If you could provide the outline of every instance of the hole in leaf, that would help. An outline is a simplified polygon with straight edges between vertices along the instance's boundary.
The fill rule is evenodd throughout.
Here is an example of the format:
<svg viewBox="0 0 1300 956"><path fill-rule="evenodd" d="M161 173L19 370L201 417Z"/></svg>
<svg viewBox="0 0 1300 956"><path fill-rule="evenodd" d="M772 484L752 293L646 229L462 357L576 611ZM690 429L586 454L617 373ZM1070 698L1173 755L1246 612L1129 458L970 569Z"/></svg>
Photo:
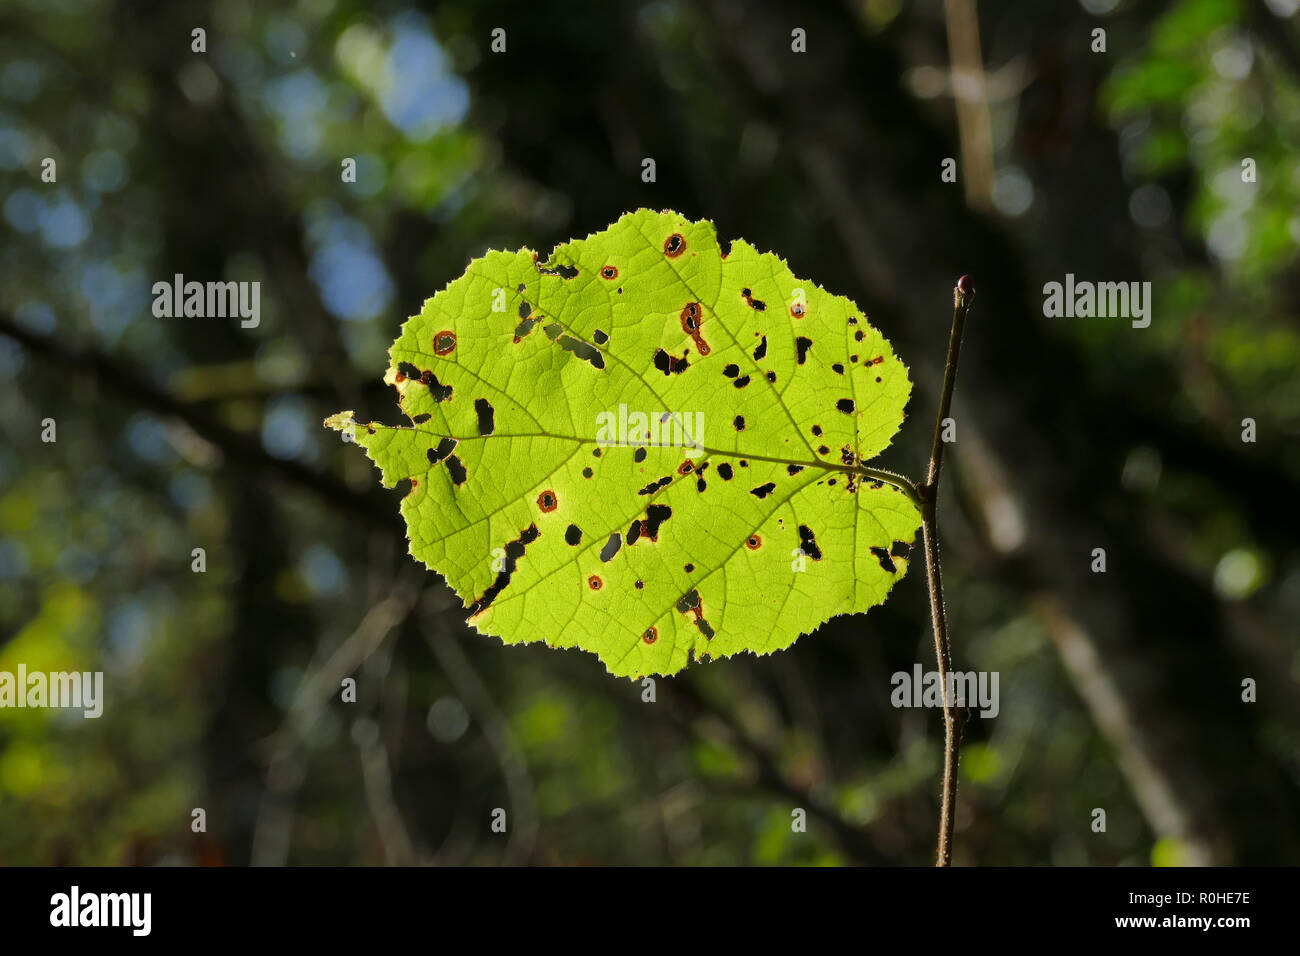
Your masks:
<svg viewBox="0 0 1300 956"><path fill-rule="evenodd" d="M575 524L570 524L567 528L565 534L566 543L572 546L576 546L581 542L583 535L583 531Z"/></svg>
<svg viewBox="0 0 1300 956"><path fill-rule="evenodd" d="M493 583L484 592L482 596L472 603L468 609L469 617L472 618L490 605L493 601L509 583L516 568L518 560L524 556L526 547L539 537L540 533L535 524L530 524L517 539L505 545L505 558L502 569Z"/></svg>
<svg viewBox="0 0 1300 956"><path fill-rule="evenodd" d="M601 270L601 277L607 280L612 280L617 278L619 274L618 268L611 264L606 264Z"/></svg>
<svg viewBox="0 0 1300 956"><path fill-rule="evenodd" d="M555 494L552 490L547 490L540 494L537 500L538 506L542 512L547 513L554 511L558 506L558 500Z"/></svg>
<svg viewBox="0 0 1300 956"><path fill-rule="evenodd" d="M568 335L565 335L559 339L559 345L564 349L590 364L596 369L602 370L606 367L603 355L595 346Z"/></svg>
<svg viewBox="0 0 1300 956"><path fill-rule="evenodd" d="M663 524L672 516L671 506L656 504L648 507L646 521L642 531L650 540L657 541L658 533Z"/></svg>
<svg viewBox="0 0 1300 956"><path fill-rule="evenodd" d="M440 441L437 447L428 449L426 453L430 464L438 464L447 458L454 450L458 444L458 440L450 437L444 437Z"/></svg>
<svg viewBox="0 0 1300 956"><path fill-rule="evenodd" d="M447 467L454 484L458 486L462 485L467 479L467 472L459 457L455 455L451 455L447 460Z"/></svg>
<svg viewBox="0 0 1300 956"><path fill-rule="evenodd" d="M517 327L514 334L514 342L516 344L529 334L538 321L536 318L525 318Z"/></svg>
<svg viewBox="0 0 1300 956"><path fill-rule="evenodd" d="M800 549L807 555L815 560L821 560L823 555L816 541L814 532L806 525L799 525L798 530L800 537Z"/></svg>
<svg viewBox="0 0 1300 956"><path fill-rule="evenodd" d="M671 258L675 258L681 255L685 251L686 245L686 239L679 233L674 233L665 240L663 248L665 255Z"/></svg>
<svg viewBox="0 0 1300 956"><path fill-rule="evenodd" d="M474 401L477 415L477 425L480 436L488 436L493 434L495 429L494 418L494 408L485 398L479 398Z"/></svg>
<svg viewBox="0 0 1300 956"><path fill-rule="evenodd" d="M656 351L653 361L654 366L665 375L674 374L679 374L687 368L689 363L684 354L679 358L668 353L661 348Z"/></svg>
<svg viewBox="0 0 1300 956"><path fill-rule="evenodd" d="M638 491L638 495L647 495L652 494L660 488L664 487L672 482L672 475L666 475L655 481L651 482L643 488Z"/></svg>
<svg viewBox="0 0 1300 956"><path fill-rule="evenodd" d="M805 363L806 357L809 350L813 344L812 340L806 337L800 336L796 338L797 358L797 362L800 366Z"/></svg>

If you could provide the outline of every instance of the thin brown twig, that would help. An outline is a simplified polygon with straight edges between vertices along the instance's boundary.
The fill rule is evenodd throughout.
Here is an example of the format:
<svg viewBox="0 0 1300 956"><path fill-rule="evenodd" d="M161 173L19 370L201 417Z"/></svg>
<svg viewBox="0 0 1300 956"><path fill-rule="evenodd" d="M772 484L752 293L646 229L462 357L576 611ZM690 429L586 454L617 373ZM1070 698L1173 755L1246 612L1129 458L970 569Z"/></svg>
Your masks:
<svg viewBox="0 0 1300 956"><path fill-rule="evenodd" d="M943 385L936 422L927 479L918 489L922 502L922 526L936 655L942 694L945 735L945 752L941 812L936 866L950 866L961 736L965 720L965 710L955 706L950 685L951 651L942 587L941 569L938 550L936 504L944 444L942 433L945 421L949 416L965 319L975 292L967 276L962 276L954 289L954 312Z"/></svg>

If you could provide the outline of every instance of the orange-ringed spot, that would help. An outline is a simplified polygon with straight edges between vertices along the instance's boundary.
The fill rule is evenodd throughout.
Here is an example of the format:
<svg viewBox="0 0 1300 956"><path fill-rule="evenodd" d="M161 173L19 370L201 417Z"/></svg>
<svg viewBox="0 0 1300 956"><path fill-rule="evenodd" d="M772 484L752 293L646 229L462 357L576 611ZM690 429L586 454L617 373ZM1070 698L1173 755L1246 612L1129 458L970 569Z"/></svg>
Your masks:
<svg viewBox="0 0 1300 956"><path fill-rule="evenodd" d="M591 575L588 580L589 587L593 590L599 590L603 585L603 580L597 575Z"/></svg>
<svg viewBox="0 0 1300 956"><path fill-rule="evenodd" d="M704 356L710 354L710 346L703 340L701 331L702 319L702 310L699 302L688 302L684 307L681 313L680 318L682 328L692 339L700 355Z"/></svg>
<svg viewBox="0 0 1300 956"><path fill-rule="evenodd" d="M539 507L542 512L547 513L554 511L558 506L558 499L553 491L547 490L540 495L537 501Z"/></svg>
<svg viewBox="0 0 1300 956"><path fill-rule="evenodd" d="M757 535L751 535L746 541L746 546L751 550L757 550L761 545L761 537Z"/></svg>
<svg viewBox="0 0 1300 956"><path fill-rule="evenodd" d="M449 330L444 330L437 333L434 337L433 341L435 354L439 356L444 356L450 354L454 349L456 345L456 337L455 333Z"/></svg>
<svg viewBox="0 0 1300 956"><path fill-rule="evenodd" d="M647 628L643 635L643 640L647 645L655 643L658 637L657 627L652 626Z"/></svg>
<svg viewBox="0 0 1300 956"><path fill-rule="evenodd" d="M674 233L667 238L664 243L664 254L670 258L675 258L681 255L685 251L686 245L686 239L679 233Z"/></svg>
<svg viewBox="0 0 1300 956"><path fill-rule="evenodd" d="M611 264L603 267L600 274L605 280L612 280L617 278L619 274L618 268Z"/></svg>

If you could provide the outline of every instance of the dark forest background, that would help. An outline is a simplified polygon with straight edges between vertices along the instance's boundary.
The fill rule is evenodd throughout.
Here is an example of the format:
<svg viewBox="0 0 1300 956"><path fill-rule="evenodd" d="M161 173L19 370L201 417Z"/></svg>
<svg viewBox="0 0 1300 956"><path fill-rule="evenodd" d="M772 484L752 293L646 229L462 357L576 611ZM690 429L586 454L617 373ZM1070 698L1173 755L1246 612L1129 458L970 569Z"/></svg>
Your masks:
<svg viewBox="0 0 1300 956"><path fill-rule="evenodd" d="M0 863L923 864L933 861L943 738L938 712L890 707L890 674L934 661L920 566L869 616L837 619L783 654L710 663L658 682L655 704L584 653L508 647L467 631L458 599L408 558L396 492L320 421L340 408L397 421L383 372L401 321L488 247L549 249L638 207L673 208L787 257L793 270L857 301L913 369L909 424L880 464L920 477L928 451L957 275L971 273L979 291L966 333L940 517L956 667L1000 672L1001 714L967 728L954 861L958 864L1293 863L1300 859L1300 507L1300 18L1296 0L709 2L445 2L152 3L15 0L0 16L0 668L104 670L107 708L98 721L49 710L0 710ZM261 323L153 317L150 287L173 277L261 281ZM1095 281L1151 281L1153 321L1044 318L1042 285L1069 274ZM358 702L339 702L339 680L357 678ZM496 807L508 810L509 833L490 832ZM808 811L808 832L791 832L791 809ZM958 159L958 183L940 180L944 158ZM357 182L340 181L343 158L357 159ZM642 182L642 158L656 159L657 182ZM57 160L57 182L41 181L43 158ZM806 30L807 53L791 52L793 29ZM206 549L206 572L191 572L193 548ZM506 30L506 52L490 52L493 29Z"/></svg>

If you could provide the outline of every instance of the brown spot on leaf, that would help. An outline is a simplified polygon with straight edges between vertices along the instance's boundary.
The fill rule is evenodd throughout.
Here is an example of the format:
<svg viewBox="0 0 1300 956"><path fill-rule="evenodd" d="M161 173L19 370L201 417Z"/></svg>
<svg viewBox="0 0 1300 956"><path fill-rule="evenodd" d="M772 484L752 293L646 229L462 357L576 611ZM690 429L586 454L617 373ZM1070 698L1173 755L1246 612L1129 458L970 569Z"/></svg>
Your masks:
<svg viewBox="0 0 1300 956"><path fill-rule="evenodd" d="M704 618L703 613L702 603L697 589L691 589L677 602L676 608L680 613L692 615L697 628L709 639L714 638L715 634L713 629Z"/></svg>
<svg viewBox="0 0 1300 956"><path fill-rule="evenodd" d="M700 355L704 356L710 354L710 348L703 338L701 328L703 315L699 302L688 302L683 308L680 318L682 328L692 339Z"/></svg>
<svg viewBox="0 0 1300 956"><path fill-rule="evenodd" d="M686 249L686 239L679 233L674 233L665 240L663 248L666 256L670 258L675 258L680 256Z"/></svg>
<svg viewBox="0 0 1300 956"><path fill-rule="evenodd" d="M456 343L456 337L455 333L449 330L444 330L436 334L433 339L435 355L442 356L448 355L455 349Z"/></svg>
<svg viewBox="0 0 1300 956"><path fill-rule="evenodd" d="M643 635L642 639L645 644L650 645L654 644L658 638L658 632L656 627L652 626L646 629Z"/></svg>
<svg viewBox="0 0 1300 956"><path fill-rule="evenodd" d="M603 585L603 581L601 577L597 575L591 575L588 579L589 587L593 590L600 590Z"/></svg>
<svg viewBox="0 0 1300 956"><path fill-rule="evenodd" d="M762 544L762 540L760 536L755 534L748 537L746 541L746 547L752 550L758 550Z"/></svg>
<svg viewBox="0 0 1300 956"><path fill-rule="evenodd" d="M612 280L617 278L619 274L617 267L611 264L607 264L602 268L600 273L602 277L607 280Z"/></svg>
<svg viewBox="0 0 1300 956"><path fill-rule="evenodd" d="M541 511L545 513L553 512L558 506L558 499L554 491L548 489L540 494L537 500L538 505Z"/></svg>

